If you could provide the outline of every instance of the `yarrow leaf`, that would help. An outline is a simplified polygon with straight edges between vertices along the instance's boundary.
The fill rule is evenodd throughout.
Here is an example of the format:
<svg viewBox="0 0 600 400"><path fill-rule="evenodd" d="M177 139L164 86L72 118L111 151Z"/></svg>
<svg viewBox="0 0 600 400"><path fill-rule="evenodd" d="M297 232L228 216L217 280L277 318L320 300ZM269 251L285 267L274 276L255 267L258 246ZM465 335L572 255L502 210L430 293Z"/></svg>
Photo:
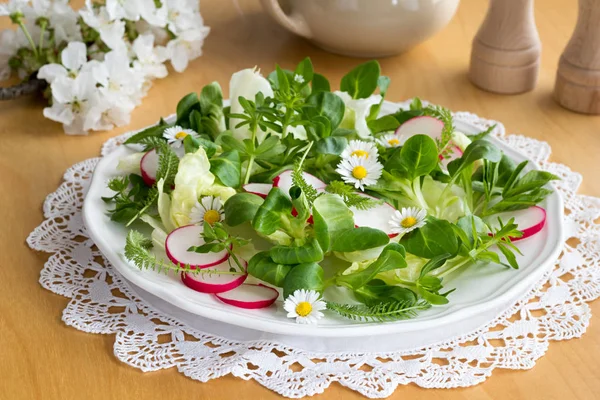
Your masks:
<svg viewBox="0 0 600 400"><path fill-rule="evenodd" d="M357 321L366 322L373 321L380 322L393 321L411 318L416 316L418 312L430 308L430 304L423 300L418 300L414 301L405 301L383 302L372 306L345 304L341 304L333 302L327 302L327 309L335 312L343 317Z"/></svg>

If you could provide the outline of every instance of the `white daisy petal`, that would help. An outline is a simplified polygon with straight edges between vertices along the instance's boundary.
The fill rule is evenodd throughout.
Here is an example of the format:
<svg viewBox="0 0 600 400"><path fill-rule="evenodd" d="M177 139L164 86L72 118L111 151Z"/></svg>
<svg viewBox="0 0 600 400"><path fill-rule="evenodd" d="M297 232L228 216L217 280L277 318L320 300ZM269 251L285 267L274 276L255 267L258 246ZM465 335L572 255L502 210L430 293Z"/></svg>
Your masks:
<svg viewBox="0 0 600 400"><path fill-rule="evenodd" d="M405 234L421 227L425 225L427 215L426 210L415 207L411 207L409 208L403 208L400 210L396 210L389 223L392 232L400 234Z"/></svg>
<svg viewBox="0 0 600 400"><path fill-rule="evenodd" d="M398 147L402 144L401 140L398 136L393 133L388 133L378 139L378 142L384 147L389 148L393 148Z"/></svg>
<svg viewBox="0 0 600 400"><path fill-rule="evenodd" d="M381 176L383 167L376 159L352 156L344 159L339 164L336 170L341 176L343 181L354 186L356 189L364 190L365 186L374 185Z"/></svg>
<svg viewBox="0 0 600 400"><path fill-rule="evenodd" d="M168 128L163 132L163 136L174 149L180 148L183 144L183 140L190 134L193 138L198 136L197 132L190 129L186 129L180 126L176 125L175 126Z"/></svg>
<svg viewBox="0 0 600 400"><path fill-rule="evenodd" d="M292 294L288 296L284 302L284 309L287 313L287 318L295 318L297 324L313 324L325 315L319 311L325 309L326 303L320 299L320 293L312 290L298 289Z"/></svg>
<svg viewBox="0 0 600 400"><path fill-rule="evenodd" d="M351 140L348 145L344 150L341 155L342 158L348 158L352 156L368 158L374 159L376 160L378 156L378 151L374 143L365 141L357 140Z"/></svg>
<svg viewBox="0 0 600 400"><path fill-rule="evenodd" d="M223 219L223 212L222 203L219 197L205 196L198 201L198 199L190 211L190 223L197 224L207 222L212 225L217 222L221 222Z"/></svg>

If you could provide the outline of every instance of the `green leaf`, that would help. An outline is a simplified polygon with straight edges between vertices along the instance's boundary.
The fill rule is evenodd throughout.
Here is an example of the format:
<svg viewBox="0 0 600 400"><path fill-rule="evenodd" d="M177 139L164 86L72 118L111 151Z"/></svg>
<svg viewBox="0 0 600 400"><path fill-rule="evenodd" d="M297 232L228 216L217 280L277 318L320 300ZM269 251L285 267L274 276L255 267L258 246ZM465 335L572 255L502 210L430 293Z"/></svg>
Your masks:
<svg viewBox="0 0 600 400"><path fill-rule="evenodd" d="M288 78L288 74L282 69L278 66L276 66L276 74L277 78L278 88L279 91L284 94L289 93L290 89L290 84Z"/></svg>
<svg viewBox="0 0 600 400"><path fill-rule="evenodd" d="M313 238L307 241L303 246L275 246L270 249L270 255L272 260L276 263L291 265L315 262L319 262L323 260L323 251L321 248L317 239Z"/></svg>
<svg viewBox="0 0 600 400"><path fill-rule="evenodd" d="M405 174L408 180L413 181L418 177L427 175L433 171L437 166L439 161L437 145L433 139L426 135L415 135L408 139L402 148L393 152L386 164L385 169L389 171L397 170Z"/></svg>
<svg viewBox="0 0 600 400"><path fill-rule="evenodd" d="M353 291L358 301L368 306L373 306L377 304L389 302L408 302L413 303L417 301L417 298L415 293L409 289L403 287L387 285L382 280L376 279L369 282L365 285Z"/></svg>
<svg viewBox="0 0 600 400"><path fill-rule="evenodd" d="M223 145L225 147L230 150L236 150L242 153L242 154L246 154L247 152L246 146L241 142L234 138L231 134L227 133L228 134L224 133L219 136L218 141L220 141Z"/></svg>
<svg viewBox="0 0 600 400"><path fill-rule="evenodd" d="M533 206L539 203L549 195L553 193L553 191L545 188L540 188L526 193L504 198L493 206L481 214L485 217L498 213L508 211L515 211L525 209Z"/></svg>
<svg viewBox="0 0 600 400"><path fill-rule="evenodd" d="M505 257L510 266L514 269L519 269L519 266L514 253L508 248L504 245L498 242L497 246L502 253Z"/></svg>
<svg viewBox="0 0 600 400"><path fill-rule="evenodd" d="M448 259L452 257L452 254L448 253L445 253L432 258L421 268L419 279L423 278L425 276L430 272L443 266Z"/></svg>
<svg viewBox="0 0 600 400"><path fill-rule="evenodd" d="M340 196L329 194L324 194L315 199L313 206L313 225L315 233L320 245L324 252L329 252L331 243L335 241L341 232L354 228L353 214L346 205Z"/></svg>
<svg viewBox="0 0 600 400"><path fill-rule="evenodd" d="M286 298L292 294L298 289L313 290L318 292L322 292L324 288L324 283L323 279L324 273L322 267L315 263L299 264L290 270L285 277L283 286L284 298Z"/></svg>
<svg viewBox="0 0 600 400"><path fill-rule="evenodd" d="M340 86L341 90L348 93L353 99L366 98L372 95L376 89L381 71L379 63L373 60L357 66L342 78Z"/></svg>
<svg viewBox="0 0 600 400"><path fill-rule="evenodd" d="M313 66L310 58L306 57L304 60L299 63L294 72L294 78L297 74L303 78L303 82L299 83L294 79L294 84L298 86L298 87L302 87L307 85L311 82L313 78L314 72Z"/></svg>
<svg viewBox="0 0 600 400"><path fill-rule="evenodd" d="M456 226L465 234L460 236L462 242L471 250L475 245L475 241L479 236L480 233L487 233L488 229L485 223L482 219L477 216L473 215L467 215L462 217L457 221Z"/></svg>
<svg viewBox="0 0 600 400"><path fill-rule="evenodd" d="M507 190L503 192L503 197L511 197L525 193L542 187L554 180L560 179L556 176L546 171L534 170L528 172L513 185Z"/></svg>
<svg viewBox="0 0 600 400"><path fill-rule="evenodd" d="M270 235L283 226L284 222L288 222L291 217L292 209L292 204L289 198L281 189L274 187L269 193L264 202L258 209L252 222L253 228L259 233L265 235Z"/></svg>
<svg viewBox="0 0 600 400"><path fill-rule="evenodd" d="M270 256L268 251L264 251L258 253L251 258L248 263L248 273L254 277L278 287L282 287L284 283L285 278L293 267L292 265L279 264L273 261Z"/></svg>
<svg viewBox="0 0 600 400"><path fill-rule="evenodd" d="M445 220L441 220L433 217L428 217L427 222L424 226L409 233L402 237L400 243L405 247L407 252L420 257L431 259L442 254L449 253L453 255L458 252L458 241L451 223Z"/></svg>
<svg viewBox="0 0 600 400"><path fill-rule="evenodd" d="M345 137L335 136L330 136L325 138L320 139L316 144L315 149L318 154L325 154L340 155L348 145L348 141Z"/></svg>
<svg viewBox="0 0 600 400"><path fill-rule="evenodd" d="M200 147L204 148L206 153L209 158L213 156L216 152L218 148L216 144L208 140L204 139L200 137L194 137L191 135L187 135L183 141L185 153L193 153L197 151Z"/></svg>
<svg viewBox="0 0 600 400"><path fill-rule="evenodd" d="M177 118L176 125L179 125L185 128L190 128L189 117L192 111L195 110L200 111L200 101L196 93L190 93L182 98L177 105Z"/></svg>
<svg viewBox="0 0 600 400"><path fill-rule="evenodd" d="M331 90L329 82L326 77L320 74L316 73L314 73L312 81L312 93L320 92L321 91L326 92L330 92Z"/></svg>
<svg viewBox="0 0 600 400"><path fill-rule="evenodd" d="M234 188L239 187L241 182L241 163L238 151L232 150L233 151L224 152L219 156L210 160L211 165L210 170L221 182L223 185Z"/></svg>
<svg viewBox="0 0 600 400"><path fill-rule="evenodd" d="M378 247L386 245L389 241L388 235L384 232L380 230L368 227L358 227L344 230L340 232L332 243L331 248L332 251L347 252L359 251Z"/></svg>
<svg viewBox="0 0 600 400"><path fill-rule="evenodd" d="M462 157L450 163L452 167L449 164L448 168L452 176L455 176L473 163L478 160L484 159L495 163L500 161L502 157L502 152L494 145L492 143L485 140L477 140L479 141L472 142L465 150Z"/></svg>
<svg viewBox="0 0 600 400"><path fill-rule="evenodd" d="M368 126L372 133L375 134L382 133L380 132L394 131L400 126L400 122L392 115L386 115L374 120L368 121Z"/></svg>
<svg viewBox="0 0 600 400"><path fill-rule="evenodd" d="M264 201L260 196L250 193L237 193L226 201L224 205L225 221L229 226L236 226L249 221L252 221L255 216L257 211Z"/></svg>
<svg viewBox="0 0 600 400"><path fill-rule="evenodd" d="M418 177L427 175L436 168L439 161L436 142L433 139L426 135L415 135L407 140L400 150L401 163L407 173L410 180L413 180Z"/></svg>
<svg viewBox="0 0 600 400"><path fill-rule="evenodd" d="M309 97L307 100L307 104L313 107L305 108L305 113L309 120L313 120L317 116L322 116L327 118L330 124L330 131L331 131L338 127L343 119L345 111L345 105L342 99L338 96L330 92L317 92Z"/></svg>
<svg viewBox="0 0 600 400"><path fill-rule="evenodd" d="M400 245L396 243L389 243L383 250L378 259L364 269L350 274L337 276L336 283L350 287L353 289L358 289L374 279L378 273L392 270L406 268L407 264L405 258L405 249Z"/></svg>
<svg viewBox="0 0 600 400"><path fill-rule="evenodd" d="M139 143L143 139L150 137L161 137L165 129L170 126L161 118L159 122L155 125L147 128L135 134L126 140L123 144L132 144Z"/></svg>
<svg viewBox="0 0 600 400"><path fill-rule="evenodd" d="M200 103L202 118L202 131L209 134L213 139L217 137L226 129L223 105L223 96L221 88L218 82L213 82L205 86L204 86L200 94Z"/></svg>

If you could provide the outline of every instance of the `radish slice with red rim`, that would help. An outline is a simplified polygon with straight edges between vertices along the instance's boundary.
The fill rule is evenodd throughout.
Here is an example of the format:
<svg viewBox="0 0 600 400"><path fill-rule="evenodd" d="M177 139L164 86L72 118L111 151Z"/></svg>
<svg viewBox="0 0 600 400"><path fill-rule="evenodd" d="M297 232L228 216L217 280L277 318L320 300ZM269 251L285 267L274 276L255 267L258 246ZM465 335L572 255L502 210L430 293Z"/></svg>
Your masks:
<svg viewBox="0 0 600 400"><path fill-rule="evenodd" d="M354 223L356 227L369 227L381 230L387 234L391 239L399 234L392 232L389 222L396 210L391 204L385 202L372 208L361 210L351 206L350 209L354 215ZM362 197L369 198L378 201L379 199L364 193L357 193Z"/></svg>
<svg viewBox="0 0 600 400"><path fill-rule="evenodd" d="M142 158L140 162L140 166L141 174L143 181L149 186L153 186L156 181L156 177L158 166L159 156L155 149L147 152Z"/></svg>
<svg viewBox="0 0 600 400"><path fill-rule="evenodd" d="M196 291L204 293L219 293L228 291L234 289L242 284L247 279L247 273L242 275L222 274L212 271L221 271L226 272L230 271L232 265L231 258L210 268L211 272L201 272L197 274L183 272L181 275L182 282L188 287Z"/></svg>
<svg viewBox="0 0 600 400"><path fill-rule="evenodd" d="M420 134L428 135L433 138L440 138L444 126L443 122L436 118L429 116L419 116L410 119L398 127L395 133L399 138L402 145L411 137Z"/></svg>
<svg viewBox="0 0 600 400"><path fill-rule="evenodd" d="M500 218L503 223L507 223L511 218L515 218L515 222L518 226L517 229L524 233L521 238L511 238L512 241L519 241L530 237L540 232L545 226L547 214L545 209L539 206L534 206L527 209L501 213L491 216L488 221L490 226L495 229L499 228L498 218Z"/></svg>
<svg viewBox="0 0 600 400"><path fill-rule="evenodd" d="M252 284L243 284L232 290L214 295L224 303L245 309L258 309L267 307L273 304L279 296L279 292L275 289L265 285L260 284L256 285Z"/></svg>
<svg viewBox="0 0 600 400"><path fill-rule="evenodd" d="M445 156L439 155L442 165L447 171L447 167L450 162L461 157L462 157L463 153L462 149L459 147L455 145L451 145L452 153L448 154Z"/></svg>
<svg viewBox="0 0 600 400"><path fill-rule="evenodd" d="M273 185L271 184L257 183L248 183L250 184L245 184L243 187L246 192L250 193L255 194L263 198L266 198L268 194L273 187Z"/></svg>
<svg viewBox="0 0 600 400"><path fill-rule="evenodd" d="M279 188L287 195L289 195L289 189L293 186L292 177L292 170L286 170L279 175L273 179L273 186ZM327 184L314 176L303 171L303 176L307 183L315 188L319 192L325 191Z"/></svg>
<svg viewBox="0 0 600 400"><path fill-rule="evenodd" d="M166 253L169 259L176 265L183 266L188 265L192 268L206 268L220 264L224 262L229 258L229 254L227 250L223 250L219 252L199 253L187 251L192 246L200 246L206 243L200 235L203 231L203 226L199 225L188 225L173 230L167 237L165 243Z"/></svg>

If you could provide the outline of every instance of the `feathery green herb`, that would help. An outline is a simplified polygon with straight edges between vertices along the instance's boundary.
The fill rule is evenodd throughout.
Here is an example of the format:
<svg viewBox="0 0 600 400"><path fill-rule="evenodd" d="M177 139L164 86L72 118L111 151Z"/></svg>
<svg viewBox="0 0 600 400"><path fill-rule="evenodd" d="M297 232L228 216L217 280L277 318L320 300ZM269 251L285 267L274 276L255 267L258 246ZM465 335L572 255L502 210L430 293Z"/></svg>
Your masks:
<svg viewBox="0 0 600 400"><path fill-rule="evenodd" d="M352 187L348 185L341 181L331 181L326 188L326 191L330 193L340 195L345 203L348 207L353 207L360 210L366 210L375 207L383 202L364 196L359 195Z"/></svg>
<svg viewBox="0 0 600 400"><path fill-rule="evenodd" d="M335 312L344 317L352 320L365 322L372 321L383 322L399 320L411 318L416 316L418 312L430 308L430 304L423 300L418 300L414 301L401 301L385 302L370 306L361 305L341 304L333 302L327 302L327 309Z"/></svg>

